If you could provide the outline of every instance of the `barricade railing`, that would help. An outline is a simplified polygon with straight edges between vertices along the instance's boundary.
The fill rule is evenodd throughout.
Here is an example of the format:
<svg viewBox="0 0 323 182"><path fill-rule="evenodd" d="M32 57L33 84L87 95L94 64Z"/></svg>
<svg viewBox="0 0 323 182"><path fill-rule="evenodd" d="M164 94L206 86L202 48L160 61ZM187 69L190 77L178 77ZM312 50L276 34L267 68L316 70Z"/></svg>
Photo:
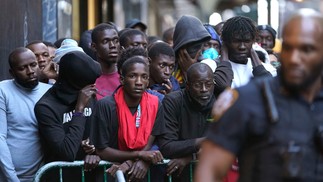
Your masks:
<svg viewBox="0 0 323 182"><path fill-rule="evenodd" d="M193 166L198 162L196 161L191 161L189 165L189 182L193 182ZM159 163L153 166L157 166L166 165L171 161L168 159L164 159L163 162ZM150 170L148 170L147 175L148 182L151 182L151 174ZM172 175L168 176L168 182L172 182L172 176L170 176Z"/></svg>
<svg viewBox="0 0 323 182"><path fill-rule="evenodd" d="M59 176L60 182L63 182L63 168L79 167L81 168L82 182L85 182L84 165L84 161L77 161L71 162L61 161L57 161L55 162L51 162L41 167L37 172L34 178L34 182L40 182L41 177L48 171L51 169L56 168L60 169L59 170ZM125 182L125 179L123 174L122 171L118 170L116 174L116 178L117 182ZM105 172L108 166L109 168L112 164L111 162L105 161L100 161L99 166L104 168L103 169ZM107 180L107 175L104 171L104 181L106 182Z"/></svg>
<svg viewBox="0 0 323 182"><path fill-rule="evenodd" d="M52 162L45 165L40 168L37 172L34 178L34 182L40 182L41 177L49 170L54 168L59 169L59 176L60 182L63 182L63 168L81 167L82 182L85 182L84 165L84 161L64 162L66 161L55 161L57 162ZM112 164L111 162L105 161L100 161L99 166L99 167L103 167L104 173L104 181L107 182L108 180L107 173L105 172L107 168L109 168ZM125 178L124 175L121 170L118 170L116 174L116 178L117 182L125 182ZM195 165L196 161L192 161L189 165L189 174L190 182L193 182L193 166ZM164 161L153 166L158 166L167 165L167 164L170 160L166 159ZM151 182L151 174L150 168L147 173L147 178L148 182ZM168 182L172 182L172 176L168 176Z"/></svg>

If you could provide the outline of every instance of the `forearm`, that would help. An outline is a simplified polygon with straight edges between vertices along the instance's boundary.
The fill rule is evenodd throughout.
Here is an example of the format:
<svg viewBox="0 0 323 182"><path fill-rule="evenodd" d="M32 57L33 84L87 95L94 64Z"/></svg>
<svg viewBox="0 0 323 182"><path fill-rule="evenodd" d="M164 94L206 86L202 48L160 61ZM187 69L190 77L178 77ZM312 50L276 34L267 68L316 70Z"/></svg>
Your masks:
<svg viewBox="0 0 323 182"><path fill-rule="evenodd" d="M214 76L215 86L214 91L216 95L220 93L226 88L231 86L233 77L233 73L231 65L229 61L223 61L219 63L216 70L215 69Z"/></svg>
<svg viewBox="0 0 323 182"><path fill-rule="evenodd" d="M6 141L5 137L1 136L0 139L0 168L2 172L6 177L7 180L11 182L19 182L19 180L16 173L15 168L13 164L10 151L6 142Z"/></svg>
<svg viewBox="0 0 323 182"><path fill-rule="evenodd" d="M123 151L115 149L108 147L107 147L103 149L97 149L97 153L100 157L101 159L106 160L112 162L119 162L121 163L127 160L134 160L139 158L139 151L132 151L134 152L127 151Z"/></svg>
<svg viewBox="0 0 323 182"><path fill-rule="evenodd" d="M209 141L207 141L203 143L202 147L202 151L199 158L199 163L197 168L195 171L195 177L194 181L199 182L221 182L224 177L226 176L227 172L230 168L235 158L233 154Z"/></svg>
<svg viewBox="0 0 323 182"><path fill-rule="evenodd" d="M7 113L6 107L5 100L3 95L0 95L0 171L6 176L7 180L8 181L19 182L12 159L12 158L7 142L7 132L8 128Z"/></svg>
<svg viewBox="0 0 323 182"><path fill-rule="evenodd" d="M256 67L254 67L252 72L254 77L265 77L269 76L267 77L272 77L272 75L269 71L268 72L262 64L260 65L259 65Z"/></svg>
<svg viewBox="0 0 323 182"><path fill-rule="evenodd" d="M183 156L187 156L197 152L198 151L198 147L196 145L196 139L187 139L189 140L175 141L162 141L161 144L160 149L162 153L165 158L178 158Z"/></svg>
<svg viewBox="0 0 323 182"><path fill-rule="evenodd" d="M155 138L155 136L150 135L148 139L148 143L147 144L143 149L145 151L150 150L152 148Z"/></svg>

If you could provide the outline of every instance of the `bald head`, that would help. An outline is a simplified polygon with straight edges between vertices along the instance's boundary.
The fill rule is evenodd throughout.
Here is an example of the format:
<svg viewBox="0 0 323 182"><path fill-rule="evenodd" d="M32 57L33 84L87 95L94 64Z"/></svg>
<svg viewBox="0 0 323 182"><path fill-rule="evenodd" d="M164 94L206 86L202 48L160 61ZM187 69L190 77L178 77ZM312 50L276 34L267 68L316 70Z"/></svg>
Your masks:
<svg viewBox="0 0 323 182"><path fill-rule="evenodd" d="M191 97L196 103L196 104L201 106L205 106L211 102L214 90L213 73L210 67L207 65L203 63L194 63L188 68L187 73L187 81L186 88L188 92Z"/></svg>
<svg viewBox="0 0 323 182"><path fill-rule="evenodd" d="M321 84L321 73L323 70L323 17L320 13L307 9L303 9L292 16L285 25L282 36L283 40L281 55L281 59L282 69L281 67L282 81L287 89L293 92L301 92L312 89L314 87Z"/></svg>
<svg viewBox="0 0 323 182"><path fill-rule="evenodd" d="M305 29L309 32L314 30L318 31L315 33L322 34L323 34L323 15L320 13L312 9L302 9L296 13L290 17L290 18L286 23L284 26L283 33L283 38L284 36L284 35L289 34L292 29L296 29L292 26L298 25L297 26L303 27L307 27ZM323 38L322 35L321 38Z"/></svg>
<svg viewBox="0 0 323 182"><path fill-rule="evenodd" d="M8 62L11 70L15 65L17 61L18 62L20 61L19 56L23 53L28 52L25 54L29 54L31 57L35 57L35 56L31 50L27 48L23 47L19 47L17 48L10 53L9 55Z"/></svg>
<svg viewBox="0 0 323 182"><path fill-rule="evenodd" d="M319 12L315 10L308 8L303 8L301 9L291 16L290 19L292 19L296 17L301 17L306 18L304 17L309 17L313 18L314 17L318 18L322 18L322 14Z"/></svg>
<svg viewBox="0 0 323 182"><path fill-rule="evenodd" d="M206 73L206 74L211 76L212 78L213 74L212 70L207 64L201 63L196 63L192 65L191 65L187 71L187 78L188 82L189 82L196 78L196 76L203 74L201 73Z"/></svg>

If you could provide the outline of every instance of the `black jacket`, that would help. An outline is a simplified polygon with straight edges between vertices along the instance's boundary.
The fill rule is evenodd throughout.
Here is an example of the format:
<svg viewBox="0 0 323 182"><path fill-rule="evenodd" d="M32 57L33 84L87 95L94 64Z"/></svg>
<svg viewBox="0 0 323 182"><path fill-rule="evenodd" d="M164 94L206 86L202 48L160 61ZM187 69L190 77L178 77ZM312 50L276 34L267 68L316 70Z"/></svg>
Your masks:
<svg viewBox="0 0 323 182"><path fill-rule="evenodd" d="M195 145L195 139L201 137L205 136L209 123L207 120L211 117L211 110L216 97L213 96L207 106L201 106L193 100L185 89L182 90L173 92L165 96L163 100L164 113L166 128L166 133L161 138L160 136L158 140L160 147L160 149L164 157L169 158L174 158L185 157L192 154L197 152L198 150Z"/></svg>

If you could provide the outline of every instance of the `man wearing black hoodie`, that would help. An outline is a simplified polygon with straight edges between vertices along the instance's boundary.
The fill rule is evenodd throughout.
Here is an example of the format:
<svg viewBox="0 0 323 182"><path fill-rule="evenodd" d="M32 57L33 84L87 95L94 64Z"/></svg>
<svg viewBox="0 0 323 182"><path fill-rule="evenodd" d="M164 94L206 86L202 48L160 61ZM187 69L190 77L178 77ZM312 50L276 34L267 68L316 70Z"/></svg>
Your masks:
<svg viewBox="0 0 323 182"><path fill-rule="evenodd" d="M187 69L194 63L198 62L198 59L201 55L202 45L210 40L211 36L208 32L203 25L200 20L193 16L185 15L180 18L175 27L173 39L174 44L173 48L175 52L176 60L175 78L178 80L181 85L181 89L185 87L186 75ZM214 91L215 94L222 92L225 88L230 86L233 78L233 74L230 63L227 61L221 61L217 66L217 68L214 73L215 86Z"/></svg>
<svg viewBox="0 0 323 182"><path fill-rule="evenodd" d="M98 163L100 159L98 156L89 154L94 154L95 150L94 146L89 145L88 139L90 126L89 117L92 113L92 108L94 107L96 91L95 85L95 81L101 74L101 66L83 52L74 51L62 56L60 63L60 70L57 82L45 94L37 103L35 107L35 112L39 125L39 130L45 157L45 162L60 161L64 161L85 160L85 169L90 169ZM77 181L81 174L78 168L77 171L70 170L64 173L64 180L70 180ZM53 180L58 177L58 170L52 171L47 180Z"/></svg>

